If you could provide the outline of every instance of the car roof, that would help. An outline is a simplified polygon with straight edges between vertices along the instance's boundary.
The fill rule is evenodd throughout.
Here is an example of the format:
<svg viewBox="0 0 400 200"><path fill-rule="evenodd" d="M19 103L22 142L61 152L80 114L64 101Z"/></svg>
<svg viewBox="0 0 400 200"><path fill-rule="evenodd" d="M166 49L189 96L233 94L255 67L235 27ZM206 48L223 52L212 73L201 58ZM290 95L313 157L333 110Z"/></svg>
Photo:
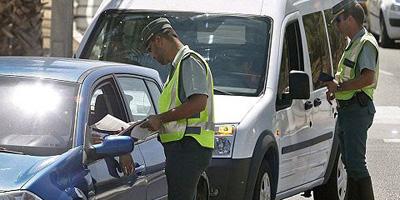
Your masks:
<svg viewBox="0 0 400 200"><path fill-rule="evenodd" d="M107 71L107 73L132 73L141 76L146 76L158 80L158 72L152 69L131 65L102 61L97 61L81 59L67 58L41 57L0 57L0 75L7 76L14 76L33 77L58 80L72 82L79 82L87 75L91 72L100 70Z"/></svg>
<svg viewBox="0 0 400 200"><path fill-rule="evenodd" d="M331 7L342 0L339 0L276 0L214 0L193 1L189 0L112 0L103 0L103 1L97 12L97 15L108 9L129 10L166 11L186 12L207 13L216 13L237 14L252 15L276 17L297 11L299 11L304 14L315 12L315 10L324 10Z"/></svg>

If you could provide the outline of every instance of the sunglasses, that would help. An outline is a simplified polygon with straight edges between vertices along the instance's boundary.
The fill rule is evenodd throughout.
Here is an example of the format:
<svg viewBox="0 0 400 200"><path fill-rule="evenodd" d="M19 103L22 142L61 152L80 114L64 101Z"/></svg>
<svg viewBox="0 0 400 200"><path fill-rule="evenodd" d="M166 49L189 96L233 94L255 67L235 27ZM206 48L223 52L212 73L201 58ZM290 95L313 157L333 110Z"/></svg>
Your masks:
<svg viewBox="0 0 400 200"><path fill-rule="evenodd" d="M334 21L335 21L336 24L341 23L339 22L343 21L347 19L342 15L340 15L336 17Z"/></svg>

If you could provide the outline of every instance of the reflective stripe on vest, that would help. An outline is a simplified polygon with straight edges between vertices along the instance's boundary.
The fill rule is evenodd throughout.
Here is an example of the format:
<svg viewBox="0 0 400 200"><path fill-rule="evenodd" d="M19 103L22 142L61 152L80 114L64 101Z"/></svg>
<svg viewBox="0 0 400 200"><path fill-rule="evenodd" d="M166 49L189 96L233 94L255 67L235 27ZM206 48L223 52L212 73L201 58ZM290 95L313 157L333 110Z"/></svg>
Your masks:
<svg viewBox="0 0 400 200"><path fill-rule="evenodd" d="M356 70L358 70L357 63L359 55L364 45L367 41L374 45L377 51L378 45L373 35L366 31L364 35L360 38L349 44L352 46L347 47L341 58L338 66L338 70L335 76L336 81L340 83L351 80L356 78ZM377 60L375 71L375 80L374 84L365 87L361 89L356 90L344 91L336 92L335 95L336 99L341 100L348 100L352 98L356 92L362 91L366 93L373 100L373 94L376 87L379 74L379 61Z"/></svg>
<svg viewBox="0 0 400 200"><path fill-rule="evenodd" d="M185 136L191 136L202 146L208 148L214 148L214 124L213 101L213 81L211 72L207 63L200 55L195 52L190 50L187 54L184 55L177 65L172 77L169 77L159 98L159 108L161 113L167 112L167 111L177 107L182 104L179 98L178 89L180 69L182 60L188 56L192 55L199 59L205 65L207 73L206 74L206 78L211 88L208 88L208 94L212 94L207 99L207 104L205 110L196 115L186 119L164 123L160 131L160 139L162 143L164 143L181 140Z"/></svg>

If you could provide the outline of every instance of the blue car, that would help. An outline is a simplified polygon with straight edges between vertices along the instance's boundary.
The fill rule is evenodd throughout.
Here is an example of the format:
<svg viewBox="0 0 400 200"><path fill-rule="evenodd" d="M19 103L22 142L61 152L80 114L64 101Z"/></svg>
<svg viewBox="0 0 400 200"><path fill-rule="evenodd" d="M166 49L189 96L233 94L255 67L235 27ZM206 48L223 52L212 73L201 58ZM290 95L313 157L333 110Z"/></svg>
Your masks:
<svg viewBox="0 0 400 200"><path fill-rule="evenodd" d="M157 72L151 69L117 63L58 58L14 57L1 57L0 63L0 200L31 200L96 199L133 199L138 200L167 199L167 183L164 171L165 159L162 146L157 139L157 133L152 133L137 141L129 136L108 135L99 143L94 142L92 126L109 114L125 122L130 122L144 119L149 115L157 113L157 102L161 89L161 81ZM133 159L134 173L124 174L119 161L121 155L127 155ZM208 182L205 174L199 182L198 199L208 199Z"/></svg>

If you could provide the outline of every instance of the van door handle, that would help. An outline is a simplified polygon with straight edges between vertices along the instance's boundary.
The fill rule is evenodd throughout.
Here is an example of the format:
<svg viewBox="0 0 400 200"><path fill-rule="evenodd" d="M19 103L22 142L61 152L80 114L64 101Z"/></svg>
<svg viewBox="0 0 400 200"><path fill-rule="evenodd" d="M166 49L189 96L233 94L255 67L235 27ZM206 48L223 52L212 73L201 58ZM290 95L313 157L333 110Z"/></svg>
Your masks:
<svg viewBox="0 0 400 200"><path fill-rule="evenodd" d="M313 107L313 103L310 101L306 101L304 105L305 110L308 110L312 108Z"/></svg>
<svg viewBox="0 0 400 200"><path fill-rule="evenodd" d="M321 99L317 98L315 99L314 100L314 107L317 107L321 105L322 103Z"/></svg>

